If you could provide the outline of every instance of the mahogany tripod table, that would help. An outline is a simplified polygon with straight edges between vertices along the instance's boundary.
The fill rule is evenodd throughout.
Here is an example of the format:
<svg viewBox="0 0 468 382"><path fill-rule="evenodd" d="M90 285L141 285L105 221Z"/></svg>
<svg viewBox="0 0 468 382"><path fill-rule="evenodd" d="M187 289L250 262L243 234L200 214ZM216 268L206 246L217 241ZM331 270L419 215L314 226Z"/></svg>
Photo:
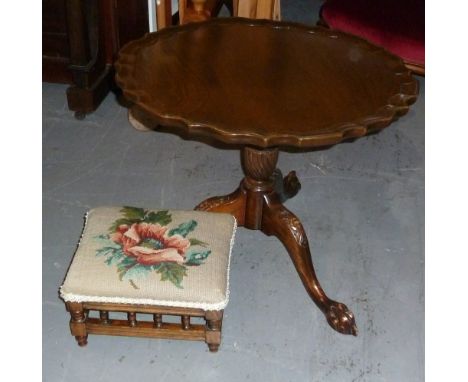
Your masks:
<svg viewBox="0 0 468 382"><path fill-rule="evenodd" d="M280 148L309 149L328 146L381 129L406 112L417 97L418 84L399 58L359 38L318 27L308 27L297 24L235 18L213 20L164 29L127 44L121 51L116 66L116 80L131 103L130 118L135 124L176 133L188 138L211 142L216 141L240 148L245 176L237 190L226 196L214 197L199 203L197 210L228 212L235 216L239 225L275 236L284 244L309 295L324 314L331 327L341 333L357 335L354 314L342 303L330 299L321 287L314 270L308 241L302 223L281 203L299 192L300 184L293 170L284 179L276 166Z"/></svg>

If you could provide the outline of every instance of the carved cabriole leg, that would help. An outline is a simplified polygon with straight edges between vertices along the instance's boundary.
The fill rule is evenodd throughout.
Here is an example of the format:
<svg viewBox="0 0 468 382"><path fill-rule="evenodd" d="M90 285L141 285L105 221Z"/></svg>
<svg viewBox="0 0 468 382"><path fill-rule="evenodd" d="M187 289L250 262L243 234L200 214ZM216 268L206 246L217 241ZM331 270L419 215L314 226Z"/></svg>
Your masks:
<svg viewBox="0 0 468 382"><path fill-rule="evenodd" d="M294 171L289 172L287 176L283 177L282 173L280 169L275 169L272 178L274 182L274 188L276 193L279 197L280 201L283 202L293 197L298 193L301 188L301 185L296 175L296 172Z"/></svg>
<svg viewBox="0 0 468 382"><path fill-rule="evenodd" d="M78 345L82 347L87 345L87 338L88 336L86 328L86 315L82 304L73 302L67 302L67 309L70 313L71 317L70 323L70 327L72 335L74 335L78 343Z"/></svg>
<svg viewBox="0 0 468 382"><path fill-rule="evenodd" d="M208 311L205 313L206 327L206 337L205 341L209 348L210 352L217 352L221 341L221 335L222 325L223 311Z"/></svg>
<svg viewBox="0 0 468 382"><path fill-rule="evenodd" d="M265 234L276 236L285 246L308 293L312 299L325 315L328 322L331 327L340 333L356 335L357 329L353 313L343 304L332 300L327 297L317 278L313 265L308 242L304 229L298 218L281 204L276 194L265 195L265 203L262 226L262 230Z"/></svg>
<svg viewBox="0 0 468 382"><path fill-rule="evenodd" d="M215 212L229 213L235 217L239 226L243 226L244 222L245 211L246 201L246 195L245 191L240 186L237 190L230 194L223 196L219 196L210 198L202 202L194 208L196 209L194 210Z"/></svg>

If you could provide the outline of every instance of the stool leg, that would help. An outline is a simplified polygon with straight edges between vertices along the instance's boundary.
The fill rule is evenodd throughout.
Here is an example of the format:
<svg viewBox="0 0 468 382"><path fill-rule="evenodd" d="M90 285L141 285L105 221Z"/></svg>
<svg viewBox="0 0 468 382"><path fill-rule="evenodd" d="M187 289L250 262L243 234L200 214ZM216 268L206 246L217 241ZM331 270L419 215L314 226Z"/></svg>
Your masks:
<svg viewBox="0 0 468 382"><path fill-rule="evenodd" d="M82 347L87 345L87 339L88 335L86 329L86 315L84 311L83 304L79 303L71 302L67 302L67 310L71 313L70 327L72 335L74 335L78 343L78 345Z"/></svg>
<svg viewBox="0 0 468 382"><path fill-rule="evenodd" d="M221 339L222 319L223 315L223 311L208 311L205 313L206 327L206 338L205 340L209 348L210 352L217 352L220 345Z"/></svg>

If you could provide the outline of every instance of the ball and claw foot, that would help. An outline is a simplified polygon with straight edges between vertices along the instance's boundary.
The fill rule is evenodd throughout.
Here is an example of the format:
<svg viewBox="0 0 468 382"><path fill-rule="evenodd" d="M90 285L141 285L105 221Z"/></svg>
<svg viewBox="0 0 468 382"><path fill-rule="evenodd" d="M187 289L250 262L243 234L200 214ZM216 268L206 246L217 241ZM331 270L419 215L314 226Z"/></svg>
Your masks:
<svg viewBox="0 0 468 382"><path fill-rule="evenodd" d="M325 311L325 315L327 320L329 324L332 328L340 333L345 334L349 334L357 336L357 327L355 321L354 314L348 309L346 305L338 302L332 301L328 308L328 311Z"/></svg>

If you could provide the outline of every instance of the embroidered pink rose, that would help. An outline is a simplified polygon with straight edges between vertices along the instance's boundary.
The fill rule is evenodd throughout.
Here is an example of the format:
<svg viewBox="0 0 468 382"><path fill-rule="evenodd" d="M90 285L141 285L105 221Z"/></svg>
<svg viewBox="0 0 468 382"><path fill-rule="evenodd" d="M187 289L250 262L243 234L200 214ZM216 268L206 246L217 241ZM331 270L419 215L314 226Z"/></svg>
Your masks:
<svg viewBox="0 0 468 382"><path fill-rule="evenodd" d="M120 225L115 233L110 235L110 239L121 245L124 253L128 256L134 257L139 264L146 265L153 265L165 262L169 262L183 264L185 260L185 255L186 251L190 246L190 241L182 236L177 234L170 236L166 234L167 228L160 225L161 224L141 223L135 223L130 226L126 225Z"/></svg>

